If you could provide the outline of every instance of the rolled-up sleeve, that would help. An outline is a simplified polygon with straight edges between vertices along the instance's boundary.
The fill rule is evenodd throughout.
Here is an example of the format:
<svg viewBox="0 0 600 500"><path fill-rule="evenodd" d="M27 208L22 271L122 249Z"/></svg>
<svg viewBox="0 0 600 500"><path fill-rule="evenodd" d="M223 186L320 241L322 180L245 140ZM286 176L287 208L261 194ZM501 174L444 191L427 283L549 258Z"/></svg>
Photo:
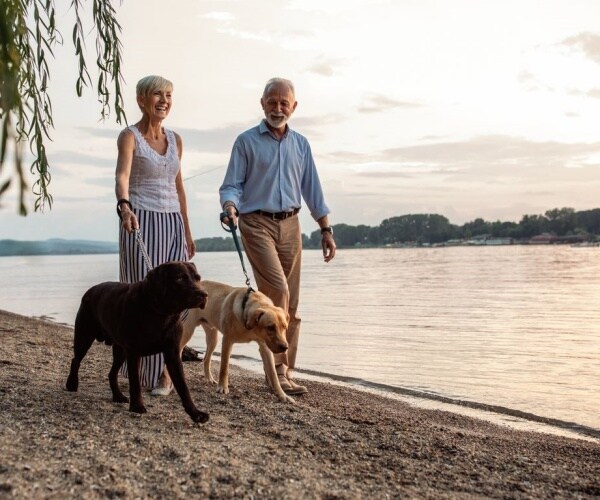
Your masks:
<svg viewBox="0 0 600 500"><path fill-rule="evenodd" d="M313 219L317 220L331 212L325 202L322 188L314 160L312 154L310 146L306 140L304 145L305 149L304 154L304 160L305 164L301 184L302 196L309 209Z"/></svg>

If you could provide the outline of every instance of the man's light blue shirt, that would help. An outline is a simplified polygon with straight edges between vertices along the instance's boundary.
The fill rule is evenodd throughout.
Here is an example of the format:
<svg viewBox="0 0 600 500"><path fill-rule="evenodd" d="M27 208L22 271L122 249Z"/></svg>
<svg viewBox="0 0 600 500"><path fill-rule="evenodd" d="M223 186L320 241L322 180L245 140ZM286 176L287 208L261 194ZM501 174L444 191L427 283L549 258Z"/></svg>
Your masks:
<svg viewBox="0 0 600 500"><path fill-rule="evenodd" d="M219 190L221 206L227 201L233 201L241 214L262 210L269 212L286 212L301 207L302 197L306 203L312 216L316 220L328 214L329 210L325 202L320 182L309 144L306 138L288 127L280 141L271 132L263 119L260 124L240 134L234 143L227 171L222 185Z"/></svg>

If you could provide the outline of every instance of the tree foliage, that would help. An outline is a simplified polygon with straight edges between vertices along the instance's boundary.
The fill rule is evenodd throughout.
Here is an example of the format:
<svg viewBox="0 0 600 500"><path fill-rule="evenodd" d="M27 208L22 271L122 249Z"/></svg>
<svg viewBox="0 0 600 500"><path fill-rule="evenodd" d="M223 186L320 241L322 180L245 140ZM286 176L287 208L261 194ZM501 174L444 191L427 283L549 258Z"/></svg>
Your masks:
<svg viewBox="0 0 600 500"><path fill-rule="evenodd" d="M0 0L0 175L5 170L7 152L13 148L15 173L0 185L0 201L13 181L18 182L19 195L18 210L22 215L26 215L25 196L27 185L23 168L24 147L28 146L34 158L29 168L36 178L32 188L35 199L34 210L43 210L46 205L51 208L53 199L47 188L51 180L49 160L46 154L45 141L50 139L50 131L53 127L52 106L48 90L50 75L48 60L53 56L56 45L63 43L63 38L56 25L56 14L53 0ZM121 31L111 0L91 0L93 31L96 35L95 41L97 76L96 89L101 107L101 115L104 120L114 107L117 124L126 121L121 90L123 80L121 72L122 62L120 35ZM80 98L84 88L93 86L85 56L85 34L82 20L83 0L71 0L71 7L74 17L72 39L78 63L78 74L75 84L75 92Z"/></svg>
<svg viewBox="0 0 600 500"><path fill-rule="evenodd" d="M533 236L548 233L560 240L567 241L571 238L584 239L596 239L600 234L600 209L577 212L573 209L564 207L548 210L542 215L524 215L519 222L499 221L489 222L481 218L477 218L460 226L450 223L446 217L436 214L410 214L384 219L379 226L373 227L363 225L355 226L344 224L334 225L334 235L339 248L371 247L408 244L415 245L428 245L445 242L453 239L462 240L494 238L511 238L517 241L527 242ZM303 235L303 247L308 248L319 248L321 240L320 231L316 230L308 236Z"/></svg>

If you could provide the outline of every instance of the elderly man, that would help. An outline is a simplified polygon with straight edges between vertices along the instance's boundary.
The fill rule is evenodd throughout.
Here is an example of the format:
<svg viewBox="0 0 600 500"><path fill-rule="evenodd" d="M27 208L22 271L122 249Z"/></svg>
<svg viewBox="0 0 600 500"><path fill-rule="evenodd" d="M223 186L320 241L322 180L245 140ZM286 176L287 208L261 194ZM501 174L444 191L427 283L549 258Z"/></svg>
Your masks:
<svg viewBox="0 0 600 500"><path fill-rule="evenodd" d="M289 347L286 353L274 355L281 388L289 395L305 394L307 388L294 382L292 371L295 365L300 329L300 318L297 311L299 302L302 238L298 215L303 198L321 231L324 262L334 259L336 247L321 186L309 144L305 137L290 129L287 123L297 106L293 83L287 79L273 78L267 82L260 102L266 116L260 124L240 134L235 141L227 171L220 192L220 202L229 219L239 226L245 251L252 267L259 290L271 298L276 305L289 312L290 320L287 336Z"/></svg>

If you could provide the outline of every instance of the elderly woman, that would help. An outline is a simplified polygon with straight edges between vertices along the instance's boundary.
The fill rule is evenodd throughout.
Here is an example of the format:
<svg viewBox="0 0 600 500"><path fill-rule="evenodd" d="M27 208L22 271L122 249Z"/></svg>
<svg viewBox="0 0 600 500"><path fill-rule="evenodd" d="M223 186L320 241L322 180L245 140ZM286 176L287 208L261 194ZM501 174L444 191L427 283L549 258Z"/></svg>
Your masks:
<svg viewBox="0 0 600 500"><path fill-rule="evenodd" d="M172 104L173 83L161 77L152 75L141 79L136 86L137 102L142 113L141 119L121 132L117 140L118 154L116 170L116 187L117 211L121 220L119 240L120 258L120 281L127 283L141 281L148 271L142 252L136 241L134 230L139 229L153 267L168 261L186 261L195 255L195 247L188 221L186 200L181 171L182 141L179 135L163 127L162 122L169 114ZM168 395L172 389L169 377L163 373L164 361L161 354L141 358L140 377L142 385L151 388L154 395ZM127 366L123 365L122 374L127 375Z"/></svg>

